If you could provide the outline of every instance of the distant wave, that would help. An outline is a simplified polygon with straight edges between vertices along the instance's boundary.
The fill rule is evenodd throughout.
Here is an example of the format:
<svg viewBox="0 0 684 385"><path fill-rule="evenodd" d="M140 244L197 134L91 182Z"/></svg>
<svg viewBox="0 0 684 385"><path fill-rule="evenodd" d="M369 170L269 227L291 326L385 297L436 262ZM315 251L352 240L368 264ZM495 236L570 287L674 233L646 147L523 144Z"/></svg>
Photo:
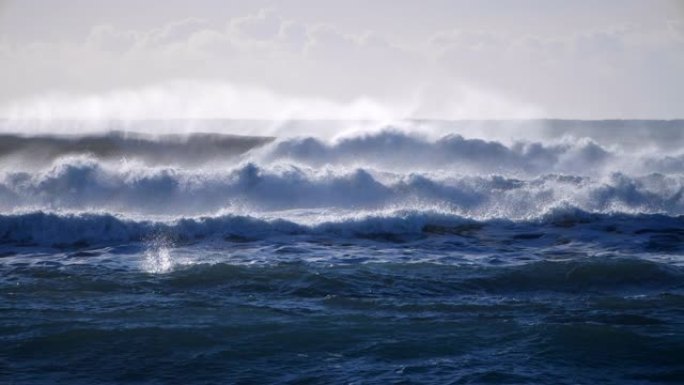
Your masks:
<svg viewBox="0 0 684 385"><path fill-rule="evenodd" d="M644 173L652 172L681 173L684 168L684 153L678 143L684 143L684 126L656 124L665 122L654 122L660 129L646 130L639 125L621 134L613 125L591 132L586 126L593 127L597 124L582 124L576 129L551 137L538 134L526 136L524 130L515 140L507 142L475 137L468 138L456 133L441 135L428 135L417 124L415 132L404 126L387 126L378 131L344 136L336 141L317 137L263 137L230 135L215 133L198 133L153 135L119 131L98 134L76 135L46 135L0 134L0 167L4 169L13 168L43 168L65 156L88 156L105 161L133 161L145 166L174 166L186 168L211 167L248 161L264 165L275 163L295 163L316 167L348 168L353 167L382 169L400 172L445 170L470 174L495 173L533 176L542 174L561 173L576 175L595 175L618 171ZM607 140L611 132L615 135L615 141ZM548 133L564 131L547 129ZM452 123L455 129L459 127L459 123ZM649 137L644 134L653 131Z"/></svg>
<svg viewBox="0 0 684 385"><path fill-rule="evenodd" d="M43 166L63 156L86 154L99 159L119 159L139 160L149 165L170 164L179 164L196 166L219 159L231 159L261 145L271 142L274 138L205 133L151 135L129 132L114 131L102 134L74 135L64 135L58 136L50 135L30 136L14 134L0 134L0 162L12 158L24 164Z"/></svg>
<svg viewBox="0 0 684 385"><path fill-rule="evenodd" d="M385 131L378 133L347 138L332 144L313 138L299 138L282 141L266 149L266 158L270 160L286 159L314 166L320 166L328 164L345 164L371 166L394 170L432 170L436 169L457 170L463 172L483 172L490 173L515 172L529 174L569 171L585 169L590 166L596 169L602 169L615 156L591 140L585 140L575 143L543 144L538 142L527 143L521 142L508 146L496 141L490 141L479 139L467 139L459 135L448 135L434 141L396 131Z"/></svg>

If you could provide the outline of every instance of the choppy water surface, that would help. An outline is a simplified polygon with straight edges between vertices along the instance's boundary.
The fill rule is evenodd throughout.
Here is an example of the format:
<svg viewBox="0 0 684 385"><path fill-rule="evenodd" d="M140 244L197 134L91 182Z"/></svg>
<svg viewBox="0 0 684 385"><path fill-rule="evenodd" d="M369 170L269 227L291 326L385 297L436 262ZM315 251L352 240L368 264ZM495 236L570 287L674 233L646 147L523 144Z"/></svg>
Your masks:
<svg viewBox="0 0 684 385"><path fill-rule="evenodd" d="M669 134L652 137L637 154L629 143L608 143L601 135L570 139L531 138L510 143L451 135L430 138L390 129L335 141L312 138L257 139L210 135L194 136L186 148L183 137L132 137L122 133L79 138L14 137L14 146L0 146L0 381L7 383L113 384L118 383L298 383L419 384L545 383L678 383L684 381L684 153L672 143L682 137L672 126Z"/></svg>

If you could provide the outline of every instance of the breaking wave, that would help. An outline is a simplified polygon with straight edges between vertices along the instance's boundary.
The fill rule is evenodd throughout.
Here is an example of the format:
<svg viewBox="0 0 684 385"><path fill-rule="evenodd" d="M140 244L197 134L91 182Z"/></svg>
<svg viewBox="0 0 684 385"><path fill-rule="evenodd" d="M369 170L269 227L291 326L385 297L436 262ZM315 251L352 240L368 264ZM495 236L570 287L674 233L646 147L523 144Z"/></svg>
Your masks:
<svg viewBox="0 0 684 385"><path fill-rule="evenodd" d="M149 135L124 132L75 136L27 136L5 133L0 142L0 209L3 213L1 238L8 242L73 243L82 238L92 240L136 240L157 229L191 238L198 234L247 233L262 234L338 232L363 235L369 227L378 226L378 233L425 233L425 228L451 228L454 222L472 221L484 223L500 220L524 224L569 210L584 215L676 218L684 214L684 154L679 147L662 145L655 139L639 151L623 143L606 144L605 133L575 138L572 130L556 138L504 141L465 137L456 133L441 135L420 135L403 125L329 140L313 137L247 137L211 133ZM676 123L668 123L668 137L677 140Z"/></svg>
<svg viewBox="0 0 684 385"><path fill-rule="evenodd" d="M660 213L670 215L684 215L684 176L677 174L652 173L636 176L615 172L599 176L585 176L553 173L530 177L501 174L465 174L440 170L428 172L393 172L370 168L323 167L319 168L284 163L263 165L250 162L211 170L167 167L149 167L132 164L111 164L89 157L74 157L59 160L46 169L35 172L17 171L6 172L0 179L0 208L6 212L24 211L33 209L62 210L104 210L120 213L175 215L205 215L222 210L231 212L312 209L380 210L391 208L442 208L470 217L481 218L498 217L515 219L528 218L560 204L573 206L590 212Z"/></svg>
<svg viewBox="0 0 684 385"><path fill-rule="evenodd" d="M161 236L180 242L195 242L203 240L214 240L234 242L248 242L262 239L299 236L309 239L342 238L358 238L382 241L408 241L445 235L463 237L477 243L484 241L488 248L498 240L504 244L512 239L517 242L546 240L547 244L563 244L569 236L594 242L610 242L625 249L631 241L641 249L653 246L663 251L681 250L684 239L684 216L672 217L655 214L595 214L568 207L556 209L525 221L513 221L502 219L477 220L447 213L431 211L398 211L359 215L355 214L320 216L316 219L259 217L244 215L223 215L212 217L181 218L167 221L144 220L120 217L109 214L63 214L40 212L0 216L0 242L6 245L27 246L77 247L146 241ZM610 237L596 237L604 233Z"/></svg>

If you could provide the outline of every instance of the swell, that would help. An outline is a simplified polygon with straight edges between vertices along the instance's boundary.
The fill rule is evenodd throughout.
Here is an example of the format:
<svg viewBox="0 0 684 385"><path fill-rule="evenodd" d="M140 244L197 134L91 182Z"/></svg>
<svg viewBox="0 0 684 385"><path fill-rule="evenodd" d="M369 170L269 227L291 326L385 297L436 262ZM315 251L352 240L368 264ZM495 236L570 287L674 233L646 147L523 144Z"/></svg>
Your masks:
<svg viewBox="0 0 684 385"><path fill-rule="evenodd" d="M292 295L296 297L324 297L331 292L337 293L328 302L348 305L360 298L368 298L368 287L381 288L380 282L392 281L392 285L383 288L387 292L402 296L404 302L399 304L389 303L362 304L366 310L384 311L391 310L407 311L446 310L485 310L486 305L467 302L470 298L462 297L459 304L436 303L435 299L489 293L504 295L523 292L576 292L584 290L619 291L631 288L649 289L667 287L679 291L680 281L684 276L684 268L640 259L606 257L580 259L569 261L537 261L515 266L476 266L423 263L404 264L395 262L368 264L352 268L342 265L329 265L323 268L311 264L291 263L281 263L257 267L224 263L191 265L171 272L169 279L170 284L181 288L204 287L211 285L231 285L231 292L269 292ZM684 298L679 295L664 296L659 301L664 304L669 300L681 302ZM616 323L640 322L636 317L630 320L626 317L622 320L611 320ZM410 301L410 297L422 299L418 303ZM613 304L614 310L619 310L619 304ZM610 304L606 303L603 309L610 308ZM512 309L501 306L502 311Z"/></svg>

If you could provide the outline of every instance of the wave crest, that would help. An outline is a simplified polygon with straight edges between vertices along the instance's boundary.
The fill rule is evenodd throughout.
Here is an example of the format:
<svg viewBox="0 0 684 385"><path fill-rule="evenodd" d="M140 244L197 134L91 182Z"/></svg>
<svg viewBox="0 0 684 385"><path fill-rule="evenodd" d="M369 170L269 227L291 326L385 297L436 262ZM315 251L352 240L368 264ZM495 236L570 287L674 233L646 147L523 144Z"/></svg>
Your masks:
<svg viewBox="0 0 684 385"><path fill-rule="evenodd" d="M530 217L563 203L591 212L660 213L677 216L684 213L684 176L678 175L650 174L636 177L617 172L600 178L555 174L546 174L531 178L520 178L503 175L465 175L448 172L396 173L360 168L354 169L314 168L284 164L262 165L247 163L231 168L215 170L137 167L129 165L113 165L86 157L63 158L51 168L38 173L10 172L0 179L0 208L9 211L37 209L60 210L107 210L111 212L171 215L207 215L221 210L258 212L311 209L330 209L370 211L402 208L407 209L438 207L466 216L480 218L496 217L515 219Z"/></svg>
<svg viewBox="0 0 684 385"><path fill-rule="evenodd" d="M555 209L525 221L513 221L501 219L477 220L453 214L433 211L398 211L360 215L332 215L313 221L298 222L296 217L285 219L263 218L241 215L223 215L212 217L181 218L168 221L133 220L106 214L63 214L40 212L11 215L0 215L0 242L6 245L29 246L79 247L104 244L138 242L157 237L161 234L179 242L193 242L209 238L240 242L259 239L297 236L310 237L360 238L384 241L408 241L431 236L454 235L485 243L489 246L499 238L505 245L508 239L537 241L547 233L553 243L565 236L573 235L568 229L574 229L574 235L582 239L593 239L591 233L596 231L611 233L613 237L602 237L603 241L610 242L634 241L634 237L642 237L639 246L654 240L661 246L669 242L679 251L684 240L681 229L684 225L684 217L668 217L660 215L640 215L590 213L571 207ZM537 229L546 229L538 234Z"/></svg>

